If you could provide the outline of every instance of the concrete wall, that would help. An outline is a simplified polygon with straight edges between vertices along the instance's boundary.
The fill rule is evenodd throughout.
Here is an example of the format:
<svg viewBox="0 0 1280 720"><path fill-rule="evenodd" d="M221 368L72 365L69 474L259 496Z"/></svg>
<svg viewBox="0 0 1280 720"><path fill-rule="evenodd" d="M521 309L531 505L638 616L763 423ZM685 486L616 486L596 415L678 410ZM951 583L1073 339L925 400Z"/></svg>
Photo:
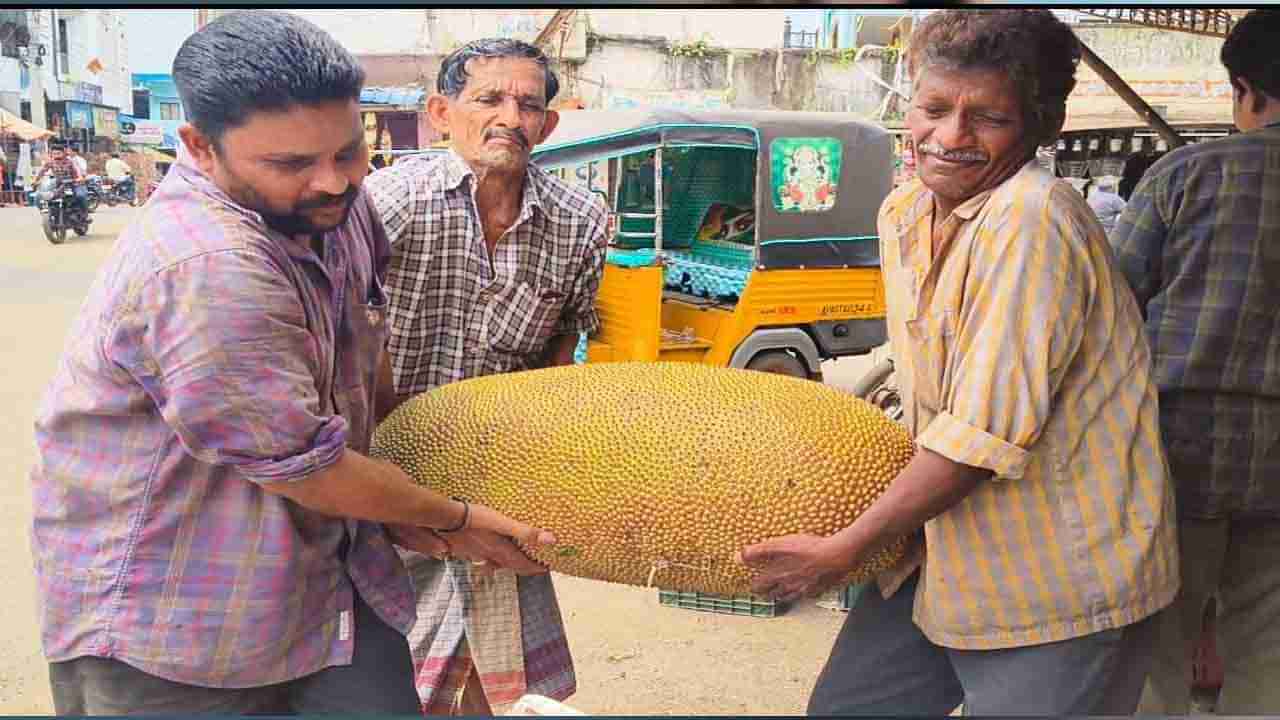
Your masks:
<svg viewBox="0 0 1280 720"><path fill-rule="evenodd" d="M532 41L553 17L555 9L376 9L336 9L290 9L329 32L356 55L444 54L468 41L484 37L510 37ZM580 60L586 53L586 33L660 37L675 42L693 42L705 38L716 46L749 49L777 48L781 45L785 10L691 8L674 12L667 10L605 9L580 10L564 51L565 58Z"/></svg>
<svg viewBox="0 0 1280 720"><path fill-rule="evenodd" d="M129 42L126 22L120 11L94 11L93 36L89 49L104 68L97 74L84 70L85 81L102 85L104 104L127 111L132 102L131 91L131 80L132 74L129 62L128 46Z"/></svg>
<svg viewBox="0 0 1280 720"><path fill-rule="evenodd" d="M603 36L593 37L586 61L570 69L568 75L576 80L577 91L590 109L624 109L633 107L662 106L693 110L722 108L838 111L870 116L880 104L885 92L866 73L880 75L882 62L880 56L867 54L855 65L835 54L804 51L752 50L719 51L700 58L671 55L664 43L653 40Z"/></svg>
<svg viewBox="0 0 1280 720"><path fill-rule="evenodd" d="M784 22L788 11L783 9L739 8L706 8L690 7L675 10L595 9L590 11L590 28L593 33L605 35L623 35L664 37L673 42L694 42L704 37L717 46L739 49L759 49L781 47Z"/></svg>
<svg viewBox="0 0 1280 720"><path fill-rule="evenodd" d="M21 65L18 59L7 57L0 57L0 92L20 93L21 89L21 80L22 76ZM16 112L18 111L8 108L12 111Z"/></svg>
<svg viewBox="0 0 1280 720"><path fill-rule="evenodd" d="M349 50L358 55L398 55L432 53L444 54L471 40L487 37L506 37L533 41L555 14L555 9L487 9L481 10L436 8L432 9L331 9L289 10L305 17L330 33ZM584 52L585 19L580 19L575 34L565 48L566 57L581 58Z"/></svg>
<svg viewBox="0 0 1280 720"><path fill-rule="evenodd" d="M442 57L436 54L357 54L357 59L366 72L366 87L387 87L418 86L434 89L434 82Z"/></svg>
<svg viewBox="0 0 1280 720"><path fill-rule="evenodd" d="M1218 58L1222 43L1222 39L1130 26L1077 26L1076 31L1081 40L1124 79L1143 98L1158 109L1163 107L1167 118L1175 121L1200 122L1207 121L1230 122L1231 91L1226 72ZM1082 63L1077 73L1077 86L1070 99L1068 117L1122 117L1136 120L1136 116L1102 80Z"/></svg>
<svg viewBox="0 0 1280 720"><path fill-rule="evenodd" d="M51 100L76 99L60 87L59 82L88 83L102 87L102 104L127 110L131 104L131 73L128 56L128 38L124 18L116 10L71 10L58 8L54 12L58 21L66 20L68 46L65 51L66 66L61 56L55 57L54 48L56 28L54 15L48 10L30 11L28 15L33 44L43 44L50 50L42 67L34 70L42 73L42 85ZM103 68L96 73L87 66L95 59ZM59 44L58 53L64 52Z"/></svg>

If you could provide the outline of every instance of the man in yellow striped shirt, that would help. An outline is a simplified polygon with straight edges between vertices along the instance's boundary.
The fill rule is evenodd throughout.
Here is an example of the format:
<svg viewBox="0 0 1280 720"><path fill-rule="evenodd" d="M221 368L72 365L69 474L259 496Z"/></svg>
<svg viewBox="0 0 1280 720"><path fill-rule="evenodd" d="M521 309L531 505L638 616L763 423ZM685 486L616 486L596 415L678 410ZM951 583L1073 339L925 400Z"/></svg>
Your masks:
<svg viewBox="0 0 1280 720"><path fill-rule="evenodd" d="M744 549L743 561L761 570L756 590L781 599L822 592L875 550L924 526L924 544L908 563L880 579L880 592L865 592L843 628L810 700L809 714L946 714L962 703L970 714L1132 714L1151 664L1156 614L1172 602L1179 584L1173 497L1160 440L1150 354L1136 302L1116 269L1104 232L1082 197L1032 161L1037 147L1057 140L1081 51L1073 32L1046 10L963 10L932 13L915 31L908 60L915 89L907 120L919 155L918 177L885 200L879 222L890 341L909 427L918 442L918 454L878 502L846 529L830 537L787 536Z"/></svg>

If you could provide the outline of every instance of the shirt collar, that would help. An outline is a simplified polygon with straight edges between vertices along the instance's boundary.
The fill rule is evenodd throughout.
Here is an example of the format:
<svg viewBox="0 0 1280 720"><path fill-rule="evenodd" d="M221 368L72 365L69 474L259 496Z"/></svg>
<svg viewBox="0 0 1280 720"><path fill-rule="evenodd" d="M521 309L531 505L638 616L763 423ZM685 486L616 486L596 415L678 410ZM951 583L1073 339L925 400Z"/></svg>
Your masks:
<svg viewBox="0 0 1280 720"><path fill-rule="evenodd" d="M530 217L535 209L545 214L545 207L543 202L541 177L534 165L530 163L526 170L521 201L520 218ZM474 181L474 173L468 164L454 151L450 149L446 156L444 181L446 190L457 190L468 177Z"/></svg>

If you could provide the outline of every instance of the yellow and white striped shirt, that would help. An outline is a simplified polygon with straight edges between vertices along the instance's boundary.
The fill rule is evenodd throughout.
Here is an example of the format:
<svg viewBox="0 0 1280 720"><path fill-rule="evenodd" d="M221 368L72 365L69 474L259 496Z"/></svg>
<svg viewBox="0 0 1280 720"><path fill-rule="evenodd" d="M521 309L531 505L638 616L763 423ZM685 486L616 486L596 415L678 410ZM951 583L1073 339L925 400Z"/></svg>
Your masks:
<svg viewBox="0 0 1280 720"><path fill-rule="evenodd" d="M914 620L933 643L959 649L996 649L1059 641L1133 623L1169 605L1179 586L1174 505L1157 419L1157 398L1148 346L1136 302L1115 267L1106 235L1081 196L1032 162L1003 184L962 204L948 218L935 220L933 194L917 180L898 188L881 207L879 226L888 308L888 332L909 427L918 444L957 462L990 470L995 474L959 504L927 523L924 567L915 600Z"/></svg>

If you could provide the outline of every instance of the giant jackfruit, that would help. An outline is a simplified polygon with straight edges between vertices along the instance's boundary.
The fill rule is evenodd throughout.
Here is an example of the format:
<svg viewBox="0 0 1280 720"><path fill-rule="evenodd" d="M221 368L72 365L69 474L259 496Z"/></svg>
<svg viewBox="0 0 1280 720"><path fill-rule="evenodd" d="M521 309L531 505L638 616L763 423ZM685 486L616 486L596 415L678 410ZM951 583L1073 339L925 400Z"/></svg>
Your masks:
<svg viewBox="0 0 1280 720"><path fill-rule="evenodd" d="M673 590L728 594L748 593L752 572L734 558L742 547L775 536L797 533L830 534L849 524L878 497L911 457L915 448L907 432L867 402L818 383L772 374L683 363L609 363L562 367L475 378L440 387L407 400L376 429L372 455L392 461L420 483L442 493L485 504L556 535L557 543L530 553L555 571L575 576ZM905 543L899 541L866 562L849 580L858 582L901 559Z"/></svg>

